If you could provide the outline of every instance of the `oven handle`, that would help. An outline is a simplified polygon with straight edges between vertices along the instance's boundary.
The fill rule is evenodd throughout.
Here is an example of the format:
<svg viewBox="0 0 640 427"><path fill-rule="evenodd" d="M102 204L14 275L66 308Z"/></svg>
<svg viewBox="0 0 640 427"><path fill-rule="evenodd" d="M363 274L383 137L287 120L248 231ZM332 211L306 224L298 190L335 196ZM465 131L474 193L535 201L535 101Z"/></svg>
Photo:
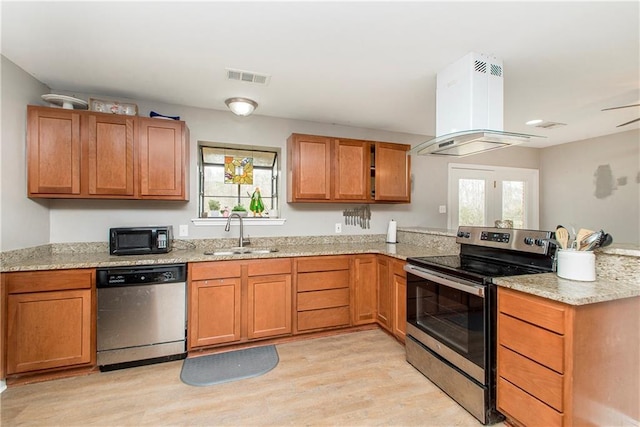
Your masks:
<svg viewBox="0 0 640 427"><path fill-rule="evenodd" d="M462 279L456 279L455 281L439 275L419 267L409 264L405 264L404 269L407 272L428 280L471 294L484 298L485 291L485 287L476 285L471 282L466 281Z"/></svg>

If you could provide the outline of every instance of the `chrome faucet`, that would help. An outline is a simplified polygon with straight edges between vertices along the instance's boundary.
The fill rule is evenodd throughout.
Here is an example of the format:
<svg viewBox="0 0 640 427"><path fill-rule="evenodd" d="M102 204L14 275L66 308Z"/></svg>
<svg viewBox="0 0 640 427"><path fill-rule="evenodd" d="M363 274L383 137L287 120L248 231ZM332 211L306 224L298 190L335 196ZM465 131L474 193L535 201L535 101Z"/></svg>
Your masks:
<svg viewBox="0 0 640 427"><path fill-rule="evenodd" d="M225 228L225 231L228 232L230 231L230 222L232 217L237 217L239 220L240 227L239 234L239 241L238 246L242 248L243 247L250 244L250 242L249 238L244 238L243 231L243 218L237 213L231 213L228 218Z"/></svg>

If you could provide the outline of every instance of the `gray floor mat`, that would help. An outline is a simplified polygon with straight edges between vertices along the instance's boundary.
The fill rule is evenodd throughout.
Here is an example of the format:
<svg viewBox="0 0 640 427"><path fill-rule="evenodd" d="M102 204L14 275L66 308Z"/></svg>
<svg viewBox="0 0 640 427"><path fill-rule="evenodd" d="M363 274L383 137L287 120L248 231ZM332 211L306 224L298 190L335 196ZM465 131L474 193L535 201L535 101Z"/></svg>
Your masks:
<svg viewBox="0 0 640 427"><path fill-rule="evenodd" d="M239 350L184 359L180 377L184 383L195 386L205 386L233 381L262 375L276 367L279 361L278 353L274 345Z"/></svg>

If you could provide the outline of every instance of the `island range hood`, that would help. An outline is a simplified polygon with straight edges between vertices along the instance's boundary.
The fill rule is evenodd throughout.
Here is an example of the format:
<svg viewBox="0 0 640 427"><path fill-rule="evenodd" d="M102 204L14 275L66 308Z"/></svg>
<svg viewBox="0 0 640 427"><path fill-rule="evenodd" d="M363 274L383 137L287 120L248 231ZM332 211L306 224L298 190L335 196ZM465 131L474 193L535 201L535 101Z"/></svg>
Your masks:
<svg viewBox="0 0 640 427"><path fill-rule="evenodd" d="M507 147L525 142L536 135L521 134L503 131L503 81L504 75L502 61L492 56L471 52L437 74L436 109L436 137L413 148L410 154L461 157Z"/></svg>

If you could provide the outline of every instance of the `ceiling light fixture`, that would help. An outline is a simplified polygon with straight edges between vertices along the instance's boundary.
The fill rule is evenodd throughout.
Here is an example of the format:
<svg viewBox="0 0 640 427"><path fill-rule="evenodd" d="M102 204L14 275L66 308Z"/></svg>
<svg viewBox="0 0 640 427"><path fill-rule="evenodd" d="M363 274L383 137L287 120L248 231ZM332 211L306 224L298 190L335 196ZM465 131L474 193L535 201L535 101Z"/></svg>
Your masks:
<svg viewBox="0 0 640 427"><path fill-rule="evenodd" d="M524 124L529 125L531 125L532 126L543 122L543 120L539 119L535 119L533 120L528 121Z"/></svg>
<svg viewBox="0 0 640 427"><path fill-rule="evenodd" d="M247 98L237 97L225 99L225 103L231 111L235 114L239 116L247 116L251 114L258 106L257 102Z"/></svg>

